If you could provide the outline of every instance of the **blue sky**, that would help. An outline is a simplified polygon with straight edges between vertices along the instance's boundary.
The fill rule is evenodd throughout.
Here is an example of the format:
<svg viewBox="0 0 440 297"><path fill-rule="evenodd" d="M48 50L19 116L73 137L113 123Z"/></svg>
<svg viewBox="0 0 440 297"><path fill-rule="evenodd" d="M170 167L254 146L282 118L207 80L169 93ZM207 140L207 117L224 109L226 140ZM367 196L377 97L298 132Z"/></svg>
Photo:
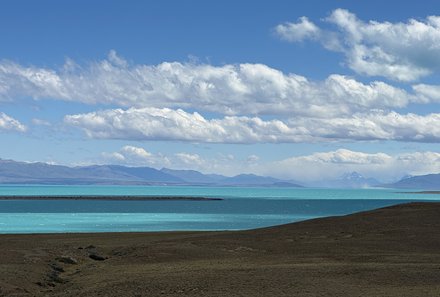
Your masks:
<svg viewBox="0 0 440 297"><path fill-rule="evenodd" d="M407 174L422 174L440 171L440 107L440 17L440 5L435 1L275 1L51 1L3 1L0 13L0 118L0 158L24 161L39 161L71 165L102 163L193 169L230 175L248 172L306 181L333 178L351 170L386 181L393 180Z"/></svg>

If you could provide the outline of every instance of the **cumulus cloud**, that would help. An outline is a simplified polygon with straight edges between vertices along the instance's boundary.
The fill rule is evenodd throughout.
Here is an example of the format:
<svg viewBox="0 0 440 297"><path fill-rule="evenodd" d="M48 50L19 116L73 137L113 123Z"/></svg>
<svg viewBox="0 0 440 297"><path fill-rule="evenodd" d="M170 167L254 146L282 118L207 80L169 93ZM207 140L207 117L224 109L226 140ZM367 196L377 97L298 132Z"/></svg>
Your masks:
<svg viewBox="0 0 440 297"><path fill-rule="evenodd" d="M286 135L293 142L302 140L301 131L295 132L296 128L289 128L283 121L276 120L264 121L257 117L241 117L229 116L219 119L206 119L197 112L191 113L180 110L150 108L136 109L132 108L127 110L118 109L101 111L84 114L71 115L65 116L65 123L83 129L89 137L94 138L126 139L141 140L171 140L214 143L247 143L283 141ZM284 137L279 139L279 135Z"/></svg>
<svg viewBox="0 0 440 297"><path fill-rule="evenodd" d="M140 65L128 63L112 51L107 59L84 66L79 66L69 59L63 68L58 70L48 68L28 67L10 62L0 62L0 100L17 100L17 98L30 97L36 99L47 99L77 101L87 104L96 104L116 106L125 108L130 107L142 108L146 107L191 109L219 113L227 115L302 115L328 117L346 115L356 112L363 112L372 108L389 109L404 107L410 103L420 101L415 95L404 90L379 81L364 83L343 75L332 74L322 81L310 81L306 77L292 73L285 73L262 64L240 64L217 66L202 64L171 62L166 62L156 65Z"/></svg>
<svg viewBox="0 0 440 297"><path fill-rule="evenodd" d="M205 161L199 156L201 155L190 153L178 153L174 155L179 161L187 165L192 165L190 166L198 167L202 165Z"/></svg>
<svg viewBox="0 0 440 297"><path fill-rule="evenodd" d="M101 155L102 159L102 163L107 163L124 165L138 167L147 166L159 169L165 167L170 167L174 169L193 169L205 171L213 168L214 163L218 163L217 160L212 159L208 160L195 153L182 152L168 155L161 153L152 153L141 147L126 145L117 151L111 152L103 152Z"/></svg>
<svg viewBox="0 0 440 297"><path fill-rule="evenodd" d="M120 164L132 166L151 166L156 167L169 166L170 162L169 158L161 154L154 154L147 151L144 148L133 146L128 145L123 147L118 151L114 152L103 152L102 155L104 162L109 162L113 164Z"/></svg>
<svg viewBox="0 0 440 297"><path fill-rule="evenodd" d="M24 124L2 112L0 112L0 130L7 131L11 131L24 132L28 129L27 128Z"/></svg>
<svg viewBox="0 0 440 297"><path fill-rule="evenodd" d="M358 73L370 76L383 76L394 80L405 81L413 81L439 70L440 66L440 16L430 16L422 20L410 19L406 22L380 22L372 20L368 21L360 20L355 14L343 9L335 9L326 20L337 28L333 31L321 29L312 23L315 32L321 32L319 40L329 49L343 52L346 57L346 61L349 67ZM289 41L299 41L294 38L289 39L284 36L295 36L303 31L299 23L294 26L285 26L282 38ZM304 35L302 39L306 38L317 39L316 35Z"/></svg>
<svg viewBox="0 0 440 297"><path fill-rule="evenodd" d="M438 85L418 84L413 86L413 90L418 94L418 96L422 102L433 102L440 103L440 86Z"/></svg>
<svg viewBox="0 0 440 297"><path fill-rule="evenodd" d="M127 145L117 151L111 152L102 152L99 163L104 164L115 164L138 167L146 166L153 167L157 169L166 168L186 170L197 170L206 173L210 173L223 174L229 176L235 175L247 171L248 160L244 159L237 159L232 155L226 155L218 154L214 156L205 157L195 153L185 152L180 152L172 154L154 153L148 151L141 147Z"/></svg>
<svg viewBox="0 0 440 297"><path fill-rule="evenodd" d="M394 181L400 179L404 174L421 175L436 172L440 172L440 153L434 152L423 152L405 153L394 155L390 155L383 153L371 153L357 152L344 149L340 149L335 151L315 153L310 155L294 157L278 161L265 164L259 169L260 173L267 174L283 178L288 178L307 182L311 182L323 180L332 180L348 172L356 171L367 177L373 177L386 182Z"/></svg>
<svg viewBox="0 0 440 297"><path fill-rule="evenodd" d="M423 116L410 113L404 115L394 112L387 113L379 112L365 114L355 114L351 117L344 118L322 119L303 119L291 121L289 126L302 127L308 127L311 135L327 139L366 140L392 140L414 142L440 142L440 114L436 113Z"/></svg>
<svg viewBox="0 0 440 297"><path fill-rule="evenodd" d="M304 16L299 19L297 23L287 22L283 24L276 25L275 31L282 39L293 42L298 41L302 41L306 39L311 39L316 38L320 36L320 29L312 22L306 17Z"/></svg>
<svg viewBox="0 0 440 297"><path fill-rule="evenodd" d="M298 19L298 22L288 22L281 24L277 25L274 30L276 35L281 39L290 42L302 42L306 40L313 40L321 42L323 46L330 50L341 51L344 49L340 42L337 34L333 32L319 28L316 24L309 20L307 17L303 16Z"/></svg>
<svg viewBox="0 0 440 297"><path fill-rule="evenodd" d="M423 116L410 113L403 115L394 112L386 113L378 111L365 114L355 114L351 117L335 118L292 118L284 121L278 120L264 120L258 117L234 116L228 116L221 118L207 119L197 112L191 113L180 110L149 108L138 109L132 108L127 110L113 109L83 114L67 115L64 120L66 124L83 129L89 137L101 139L150 140L169 140L212 143L267 143L310 142L340 140L389 140L423 142L440 142L440 114L431 114Z"/></svg>

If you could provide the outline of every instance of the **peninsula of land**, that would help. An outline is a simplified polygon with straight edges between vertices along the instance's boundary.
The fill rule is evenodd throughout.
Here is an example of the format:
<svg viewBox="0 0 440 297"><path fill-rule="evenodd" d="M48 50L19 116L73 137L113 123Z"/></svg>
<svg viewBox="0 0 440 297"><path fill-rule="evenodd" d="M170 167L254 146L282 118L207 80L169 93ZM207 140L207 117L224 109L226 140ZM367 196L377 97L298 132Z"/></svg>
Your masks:
<svg viewBox="0 0 440 297"><path fill-rule="evenodd" d="M106 200L115 201L119 200L130 201L169 201L173 200L200 201L215 201L224 200L221 198L216 198L193 196L147 196L125 195L8 195L6 196L0 196L0 200Z"/></svg>

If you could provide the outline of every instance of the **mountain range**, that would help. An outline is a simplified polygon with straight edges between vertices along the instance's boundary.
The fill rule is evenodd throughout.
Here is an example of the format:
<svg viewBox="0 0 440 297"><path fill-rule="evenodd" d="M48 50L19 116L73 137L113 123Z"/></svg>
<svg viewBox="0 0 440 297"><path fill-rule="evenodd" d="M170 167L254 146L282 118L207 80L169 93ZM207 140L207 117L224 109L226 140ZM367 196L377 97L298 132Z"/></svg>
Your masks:
<svg viewBox="0 0 440 297"><path fill-rule="evenodd" d="M52 165L39 162L35 163L19 162L10 160L0 160L0 184L65 184L69 185L80 184L99 184L164 185L194 185L217 186L233 186L298 187L302 187L295 183L270 177L261 176L250 174L242 174L231 177L213 174L205 174L192 170L176 170L165 168L159 170L148 167L131 167L116 165L97 165L72 167L57 165Z"/></svg>
<svg viewBox="0 0 440 297"><path fill-rule="evenodd" d="M177 170L166 168L158 169L147 167L130 167L118 165L100 165L69 167L38 162L32 163L0 159L0 184L58 184L73 185L90 184L147 185L185 185L218 186L285 187L302 187L303 185L298 182L251 174L241 174L231 177L215 174L206 174L193 170ZM303 184L306 186L328 188L353 188L382 187L406 189L415 189L440 190L440 174L433 174L418 176L406 176L398 182L387 184L383 184L373 178L367 178L356 172L352 172L335 179L318 181L312 184Z"/></svg>
<svg viewBox="0 0 440 297"><path fill-rule="evenodd" d="M436 190L440 190L440 174L427 174L429 175L413 176L406 177L395 183L390 184L382 185L384 187L404 189L413 189Z"/></svg>

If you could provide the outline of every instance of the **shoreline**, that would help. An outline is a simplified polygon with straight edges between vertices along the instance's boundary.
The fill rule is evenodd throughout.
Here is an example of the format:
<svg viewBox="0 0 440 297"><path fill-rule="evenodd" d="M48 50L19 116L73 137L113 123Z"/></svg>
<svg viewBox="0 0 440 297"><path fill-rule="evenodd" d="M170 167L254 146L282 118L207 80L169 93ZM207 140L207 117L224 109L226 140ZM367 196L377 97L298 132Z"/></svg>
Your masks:
<svg viewBox="0 0 440 297"><path fill-rule="evenodd" d="M124 195L9 195L5 196L0 196L0 200L95 200L118 201L180 201L178 200L187 201L221 201L225 199L221 198L202 197L192 196L146 196Z"/></svg>

